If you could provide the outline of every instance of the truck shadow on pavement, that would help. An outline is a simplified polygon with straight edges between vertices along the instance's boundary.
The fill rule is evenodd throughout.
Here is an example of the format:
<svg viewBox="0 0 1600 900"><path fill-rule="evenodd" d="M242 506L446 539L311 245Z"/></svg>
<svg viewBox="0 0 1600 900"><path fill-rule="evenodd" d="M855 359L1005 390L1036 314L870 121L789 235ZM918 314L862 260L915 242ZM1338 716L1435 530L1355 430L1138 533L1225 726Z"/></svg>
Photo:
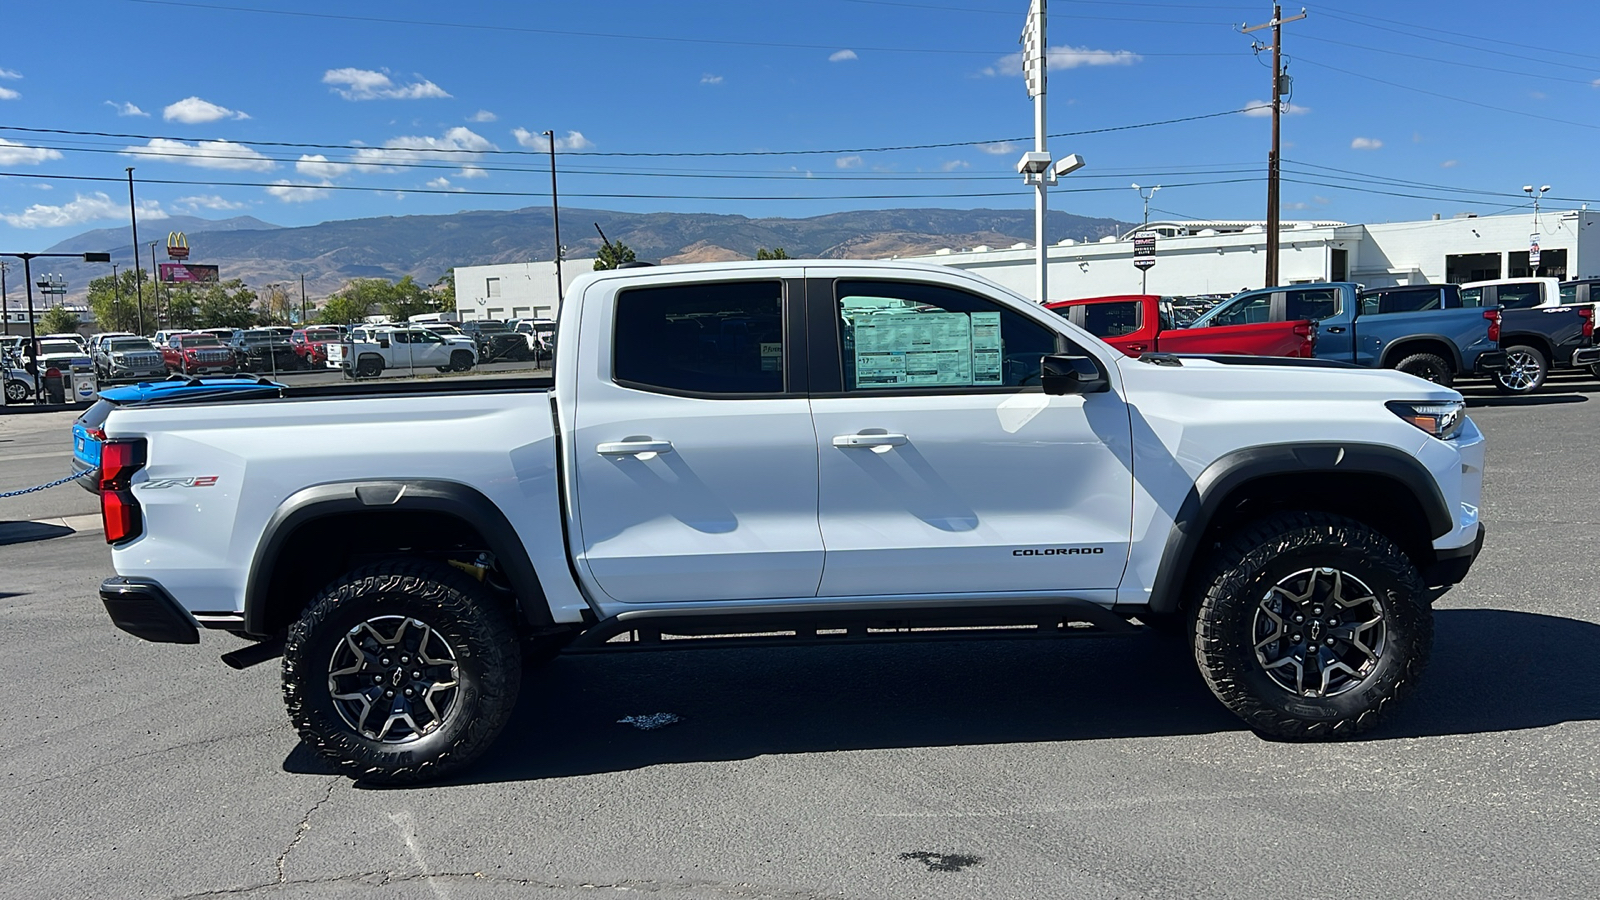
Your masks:
<svg viewBox="0 0 1600 900"><path fill-rule="evenodd" d="M522 781L621 771L662 764L735 760L771 754L1193 735L1245 730L1244 724L1216 702L1200 679L1183 642L1150 634L1040 642L964 642L819 648L713 649L565 656L526 674L516 715L494 747L455 783ZM1529 613L1486 609L1437 611L1435 652L1421 688L1393 719L1365 739L1378 740L1518 730L1600 718L1600 683L1586 675L1600 652L1600 624ZM301 746L283 763L287 771L324 773L330 770ZM618 720L666 713L679 717L675 723L647 731Z"/></svg>

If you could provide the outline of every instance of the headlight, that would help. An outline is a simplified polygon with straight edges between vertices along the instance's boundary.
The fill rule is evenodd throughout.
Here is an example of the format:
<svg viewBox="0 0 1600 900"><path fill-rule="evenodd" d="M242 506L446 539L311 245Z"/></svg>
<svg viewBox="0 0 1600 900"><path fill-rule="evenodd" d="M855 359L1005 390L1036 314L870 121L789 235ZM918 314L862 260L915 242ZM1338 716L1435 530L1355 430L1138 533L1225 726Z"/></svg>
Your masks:
<svg viewBox="0 0 1600 900"><path fill-rule="evenodd" d="M1391 401L1386 404L1387 408L1404 420L1440 440L1450 440L1458 435L1465 421L1464 401L1443 401L1421 402Z"/></svg>

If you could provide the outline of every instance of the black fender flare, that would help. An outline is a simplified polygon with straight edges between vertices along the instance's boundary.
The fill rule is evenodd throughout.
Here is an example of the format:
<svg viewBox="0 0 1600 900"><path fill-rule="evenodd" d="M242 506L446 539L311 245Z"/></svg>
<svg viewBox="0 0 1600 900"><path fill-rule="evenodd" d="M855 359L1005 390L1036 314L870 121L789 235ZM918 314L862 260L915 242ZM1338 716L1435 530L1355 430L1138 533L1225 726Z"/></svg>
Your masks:
<svg viewBox="0 0 1600 900"><path fill-rule="evenodd" d="M550 625L550 616L543 591L530 558L507 517L488 497L468 485L440 480L416 479L390 479L329 483L305 488L289 496L271 516L260 538L248 572L244 601L245 632L258 635L268 634L269 589L274 569L285 543L303 525L328 516L386 509L448 513L473 524L484 538L513 589L529 623Z"/></svg>
<svg viewBox="0 0 1600 900"><path fill-rule="evenodd" d="M1420 333L1406 336L1385 347L1380 358L1380 368L1391 368L1407 355L1416 343L1427 341L1441 344L1448 348L1449 354L1447 360L1458 375L1464 373L1461 350L1455 341L1445 335L1426 333Z"/></svg>
<svg viewBox="0 0 1600 900"><path fill-rule="evenodd" d="M1432 474L1413 456L1391 447L1371 444L1327 442L1257 446L1235 450L1213 461L1198 477L1182 503L1170 531L1148 604L1154 613L1171 613L1178 610L1186 578L1200 551L1205 534L1225 499L1237 488L1257 478L1287 474L1313 475L1324 473L1377 475L1391 480L1410 493L1421 508L1433 539L1451 532L1456 522Z"/></svg>

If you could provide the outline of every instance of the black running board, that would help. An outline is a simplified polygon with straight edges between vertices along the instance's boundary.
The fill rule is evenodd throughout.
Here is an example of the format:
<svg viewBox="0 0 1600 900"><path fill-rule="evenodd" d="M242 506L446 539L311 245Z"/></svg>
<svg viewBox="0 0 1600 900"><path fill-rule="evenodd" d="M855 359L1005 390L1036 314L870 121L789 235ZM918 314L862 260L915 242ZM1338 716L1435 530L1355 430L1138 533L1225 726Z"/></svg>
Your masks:
<svg viewBox="0 0 1600 900"><path fill-rule="evenodd" d="M601 621L579 635L564 651L572 653L748 646L780 644L823 645L915 641L1032 640L1093 635L1128 634L1140 630L1106 607L1085 601L1057 601L1046 605L947 607L774 610L630 610Z"/></svg>

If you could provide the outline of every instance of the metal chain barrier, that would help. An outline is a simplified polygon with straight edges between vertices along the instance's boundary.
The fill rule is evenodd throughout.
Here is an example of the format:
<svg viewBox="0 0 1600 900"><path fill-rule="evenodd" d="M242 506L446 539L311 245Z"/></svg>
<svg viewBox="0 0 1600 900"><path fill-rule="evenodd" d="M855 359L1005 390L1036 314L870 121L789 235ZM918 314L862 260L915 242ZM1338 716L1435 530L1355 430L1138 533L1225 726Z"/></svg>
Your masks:
<svg viewBox="0 0 1600 900"><path fill-rule="evenodd" d="M66 477L44 484L15 491L0 493L0 499L4 499L45 490L77 480L82 477L82 473L75 473Z"/></svg>

